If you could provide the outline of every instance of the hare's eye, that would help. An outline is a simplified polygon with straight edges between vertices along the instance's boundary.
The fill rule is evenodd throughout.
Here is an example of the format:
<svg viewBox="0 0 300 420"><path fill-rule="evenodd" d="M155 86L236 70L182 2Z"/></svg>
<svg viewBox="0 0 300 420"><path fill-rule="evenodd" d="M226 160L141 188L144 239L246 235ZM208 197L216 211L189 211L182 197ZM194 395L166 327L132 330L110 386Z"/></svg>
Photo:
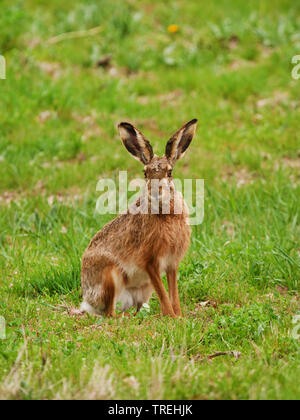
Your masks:
<svg viewBox="0 0 300 420"><path fill-rule="evenodd" d="M171 177L172 175L172 170L168 170L168 177Z"/></svg>
<svg viewBox="0 0 300 420"><path fill-rule="evenodd" d="M143 171L144 175L145 179L147 176L147 174L145 170Z"/></svg>

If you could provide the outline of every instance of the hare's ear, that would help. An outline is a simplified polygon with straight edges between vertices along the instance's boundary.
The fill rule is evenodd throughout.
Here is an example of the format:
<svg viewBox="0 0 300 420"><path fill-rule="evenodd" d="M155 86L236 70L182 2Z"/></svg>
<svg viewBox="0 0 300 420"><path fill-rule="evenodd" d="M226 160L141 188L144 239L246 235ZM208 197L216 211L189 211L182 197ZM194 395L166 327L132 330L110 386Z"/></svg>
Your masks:
<svg viewBox="0 0 300 420"><path fill-rule="evenodd" d="M182 157L190 144L192 140L196 130L197 123L197 119L194 119L183 125L172 137L171 137L167 143L165 151L165 155L172 165L174 165L176 161Z"/></svg>
<svg viewBox="0 0 300 420"><path fill-rule="evenodd" d="M126 148L134 157L136 159L143 163L144 165L149 164L153 157L153 152L151 144L149 142L143 135L139 130L129 123L125 122L121 122L118 126L119 133L123 143Z"/></svg>

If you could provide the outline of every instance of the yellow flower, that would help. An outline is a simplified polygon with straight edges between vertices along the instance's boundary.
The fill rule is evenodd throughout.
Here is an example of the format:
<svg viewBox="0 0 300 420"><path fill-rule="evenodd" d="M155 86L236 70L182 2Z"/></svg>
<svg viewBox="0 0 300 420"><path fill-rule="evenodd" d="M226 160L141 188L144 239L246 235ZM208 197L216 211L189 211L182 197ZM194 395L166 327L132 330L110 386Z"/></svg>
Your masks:
<svg viewBox="0 0 300 420"><path fill-rule="evenodd" d="M172 24L168 26L168 32L172 34L175 33L177 33L179 30L179 26L176 24Z"/></svg>

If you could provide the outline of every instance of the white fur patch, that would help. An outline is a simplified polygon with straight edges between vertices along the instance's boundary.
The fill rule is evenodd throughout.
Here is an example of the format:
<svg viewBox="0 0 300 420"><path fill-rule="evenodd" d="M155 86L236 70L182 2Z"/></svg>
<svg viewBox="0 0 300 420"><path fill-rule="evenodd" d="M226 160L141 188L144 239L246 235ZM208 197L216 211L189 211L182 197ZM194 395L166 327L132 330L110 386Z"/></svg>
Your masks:
<svg viewBox="0 0 300 420"><path fill-rule="evenodd" d="M97 313L97 311L88 303L84 301L81 303L80 310L88 313L92 315L98 314Z"/></svg>
<svg viewBox="0 0 300 420"><path fill-rule="evenodd" d="M117 300L117 301L121 303L121 310L124 311L128 310L130 307L134 306L138 308L140 308L141 307L143 303L148 303L149 300L153 292L153 288L151 284L149 282L149 284L143 287L139 288L124 288L121 292Z"/></svg>
<svg viewBox="0 0 300 420"><path fill-rule="evenodd" d="M178 262L178 258L175 258L175 256L170 254L168 255L163 256L165 257L160 258L159 262L160 266L160 273L163 274L170 268L174 268L177 266Z"/></svg>
<svg viewBox="0 0 300 420"><path fill-rule="evenodd" d="M150 280L148 274L133 263L131 262L127 262L126 264L122 263L122 267L126 273L128 278L129 283L127 287L133 288L137 288L142 286L149 282Z"/></svg>
<svg viewBox="0 0 300 420"><path fill-rule="evenodd" d="M130 307L134 306L134 302L133 297L130 292L126 289L124 288L117 299L118 302L121 303L121 310L124 311L128 310Z"/></svg>

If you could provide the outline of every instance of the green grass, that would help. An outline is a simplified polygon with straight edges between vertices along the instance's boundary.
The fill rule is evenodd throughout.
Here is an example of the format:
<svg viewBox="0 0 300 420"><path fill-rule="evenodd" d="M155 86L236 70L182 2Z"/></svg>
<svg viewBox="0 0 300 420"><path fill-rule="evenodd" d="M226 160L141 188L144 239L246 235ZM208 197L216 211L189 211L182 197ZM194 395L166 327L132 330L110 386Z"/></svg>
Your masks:
<svg viewBox="0 0 300 420"><path fill-rule="evenodd" d="M300 341L292 336L293 317L299 310L300 247L299 209L300 205L299 170L300 166L299 101L300 80L293 80L291 58L300 52L300 4L293 1L217 1L200 3L196 1L71 1L67 0L12 2L2 0L0 20L0 52L7 60L7 80L0 80L0 312L7 322L7 340L0 340L0 398L18 399L87 398L143 399L148 398L187 399L299 399ZM168 137L185 122L198 117L198 129L189 151L176 168L175 175L180 178L203 178L205 182L205 216L203 224L194 228L191 247L180 267L179 284L184 318L176 320L160 317L158 299L152 296L149 313L145 308L137 317L109 320L87 316L80 318L70 316L63 307L77 307L80 302L80 258L90 239L111 217L95 215L97 181L101 177L116 177L119 170L128 170L129 179L141 174L142 168L127 153L117 135L116 124L122 120L134 122L152 142L156 152L162 153ZM48 40L62 33L99 27L101 31L95 35L53 43ZM210 360L206 357L218 351L240 351L240 359L225 355ZM96 67L96 61L108 54L112 55L110 68ZM179 33L169 35L167 27L174 23L179 25Z"/></svg>

